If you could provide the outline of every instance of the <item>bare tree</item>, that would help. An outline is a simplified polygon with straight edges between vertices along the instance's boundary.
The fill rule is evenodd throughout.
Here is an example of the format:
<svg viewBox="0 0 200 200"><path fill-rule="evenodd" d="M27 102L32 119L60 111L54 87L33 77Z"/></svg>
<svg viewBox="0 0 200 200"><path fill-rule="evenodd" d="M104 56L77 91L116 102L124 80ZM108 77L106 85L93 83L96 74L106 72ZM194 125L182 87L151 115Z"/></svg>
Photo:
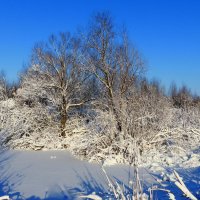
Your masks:
<svg viewBox="0 0 200 200"><path fill-rule="evenodd" d="M27 90L21 92L21 95L25 97L30 105L34 102L35 98L41 102L47 105L51 105L51 111L53 107L55 111L59 112L57 118L60 122L61 136L65 137L65 128L69 110L74 107L83 105L87 100L81 95L81 90L83 83L86 79L86 76L82 69L81 63L79 59L80 47L80 40L74 38L68 33L61 33L58 38L54 35L52 35L47 43L38 45L34 48L33 53L32 59L31 66L27 73L23 76L21 85L22 89Z"/></svg>
<svg viewBox="0 0 200 200"><path fill-rule="evenodd" d="M96 77L102 86L105 95L104 96L110 109L113 113L117 122L117 128L120 132L122 130L122 126L120 118L120 114L118 112L121 106L120 99L124 98L128 94L130 87L132 87L137 76L143 71L144 67L144 63L141 57L136 49L132 47L130 42L125 31L124 30L122 34L118 34L114 26L112 19L108 13L102 12L104 13L99 13L94 16L93 20L90 24L89 30L88 32L86 48L87 48L87 57L90 69L90 70Z"/></svg>
<svg viewBox="0 0 200 200"><path fill-rule="evenodd" d="M6 100L8 97L8 85L5 74L3 71L0 73L0 100Z"/></svg>
<svg viewBox="0 0 200 200"><path fill-rule="evenodd" d="M170 89L170 94L172 101L173 105L178 108L187 109L189 108L187 107L192 105L193 97L189 88L185 85L181 86L183 87L177 88L177 87L175 83L172 83Z"/></svg>

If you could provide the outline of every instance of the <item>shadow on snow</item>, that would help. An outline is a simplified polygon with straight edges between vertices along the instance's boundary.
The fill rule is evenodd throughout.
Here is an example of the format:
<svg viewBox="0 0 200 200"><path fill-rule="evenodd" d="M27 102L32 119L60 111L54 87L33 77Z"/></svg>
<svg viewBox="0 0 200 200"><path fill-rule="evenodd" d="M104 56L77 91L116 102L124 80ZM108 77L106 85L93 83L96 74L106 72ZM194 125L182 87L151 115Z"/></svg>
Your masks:
<svg viewBox="0 0 200 200"><path fill-rule="evenodd" d="M98 195L104 199L109 199L109 198L113 199L113 195L108 188L108 184L101 184L97 178L94 178L86 166L85 166L87 174L84 176L76 171L76 175L80 183L74 188L70 188L66 186L60 186L56 184L47 191L43 200L70 200L77 199L82 195L86 195L90 194L94 192ZM18 191L15 191L15 186L21 184L23 180L23 176L16 172L16 173L8 174L8 168L4 168L4 164L9 161L16 153L8 154L7 155L6 151L1 151L0 154L0 196L9 195L11 199L20 200L25 200L23 199L32 200L42 200L41 198L34 196L26 198ZM197 193L200 191L200 168L194 168L192 169L177 169L178 173L183 177L183 181L191 192L200 200L200 194ZM169 189L178 199L182 199L182 192L172 183L166 183L165 189ZM115 177L111 177L113 181L124 187L126 194L132 194L132 188L128 185L125 184ZM169 199L165 192L156 191L153 196L158 199ZM130 180L133 178L129 171L127 171L127 176ZM144 185L144 192L147 192L148 187ZM157 174L153 174L154 177L161 178ZM168 173L172 172L172 169L167 169ZM16 181L10 183L11 179ZM106 182L106 178L104 177L104 178Z"/></svg>

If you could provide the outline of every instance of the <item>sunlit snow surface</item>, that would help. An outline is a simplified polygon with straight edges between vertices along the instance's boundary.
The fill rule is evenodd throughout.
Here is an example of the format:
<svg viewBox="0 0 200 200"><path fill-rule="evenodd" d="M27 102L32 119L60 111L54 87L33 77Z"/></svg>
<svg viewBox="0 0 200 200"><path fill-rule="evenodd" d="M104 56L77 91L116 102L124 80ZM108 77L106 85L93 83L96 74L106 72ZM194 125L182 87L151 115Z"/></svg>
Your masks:
<svg viewBox="0 0 200 200"><path fill-rule="evenodd" d="M3 151L0 155L0 195L9 194L14 199L78 199L79 196L83 194L90 194L94 192L104 198L108 195L108 188L106 179L101 169L101 164L92 164L85 161L81 161L75 158L69 153L66 151L40 151L36 152L30 151ZM199 191L200 193L200 167L195 168L185 169L177 169L177 170L183 178L184 182L196 197L200 199ZM113 181L123 182L127 186L133 176L133 170L129 166L121 165L114 165L116 166L105 167L107 174L111 177ZM154 178L160 178L161 172L156 171L152 172L147 168L142 168L140 171L140 177L144 185L144 190L157 183ZM184 199L181 195L182 193L172 184L166 183L166 188L170 190L177 195L177 199ZM160 199L168 199L164 192L156 192L155 195ZM167 168L164 172L169 174L172 172L172 168Z"/></svg>

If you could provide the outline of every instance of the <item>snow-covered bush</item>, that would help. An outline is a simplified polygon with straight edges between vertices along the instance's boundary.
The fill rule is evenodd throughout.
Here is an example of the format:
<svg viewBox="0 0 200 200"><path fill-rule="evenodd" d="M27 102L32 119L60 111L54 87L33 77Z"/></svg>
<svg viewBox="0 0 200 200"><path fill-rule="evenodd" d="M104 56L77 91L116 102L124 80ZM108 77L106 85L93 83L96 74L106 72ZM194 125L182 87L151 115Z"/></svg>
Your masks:
<svg viewBox="0 0 200 200"><path fill-rule="evenodd" d="M88 116L88 123L83 123L79 126L85 126L85 132L81 134L73 134L72 137L68 138L70 144L70 149L76 154L92 161L95 160L114 160L119 163L131 163L132 156L134 149L134 144L137 143L138 152L141 154L145 151L147 151L156 145L162 145L165 138L162 140L157 140L156 135L169 124L170 114L171 114L167 99L154 97L154 94L142 95L138 93L134 93L128 98L124 99L120 99L120 109L116 110L120 118L121 126L122 130L120 132L117 127L117 121L115 115L110 111L97 106L94 107L92 116ZM73 146L73 140L78 142L79 146ZM97 102L93 105L99 105Z"/></svg>
<svg viewBox="0 0 200 200"><path fill-rule="evenodd" d="M130 98L119 102L123 102L121 108L118 112L122 123L122 130L120 133L116 125L117 122L115 117L112 112L97 106L90 112L94 113L84 118L79 118L79 122L77 126L80 131L75 131L66 138L66 142L69 149L77 156L92 161L103 161L107 164L120 163L131 163L133 158L134 144L137 143L137 151L140 156L140 160L141 164L151 162L152 157L160 159L153 155L173 154L184 157L187 156L184 149L191 150L197 148L200 140L200 124L199 120L200 114L197 110L191 108L189 111L173 108L168 98L164 96L156 96L154 92L146 94L135 93ZM168 159L160 161L168 163ZM99 105L96 101L93 105Z"/></svg>
<svg viewBox="0 0 200 200"><path fill-rule="evenodd" d="M50 144L53 145L58 137L58 129L56 129L56 125L47 111L40 105L30 108L29 106L25 105L22 106L12 99L1 102L1 114L0 112L1 118L1 140L4 144L9 146L13 148L32 149L40 149L44 147L48 144L50 149ZM57 147L52 147L55 148Z"/></svg>

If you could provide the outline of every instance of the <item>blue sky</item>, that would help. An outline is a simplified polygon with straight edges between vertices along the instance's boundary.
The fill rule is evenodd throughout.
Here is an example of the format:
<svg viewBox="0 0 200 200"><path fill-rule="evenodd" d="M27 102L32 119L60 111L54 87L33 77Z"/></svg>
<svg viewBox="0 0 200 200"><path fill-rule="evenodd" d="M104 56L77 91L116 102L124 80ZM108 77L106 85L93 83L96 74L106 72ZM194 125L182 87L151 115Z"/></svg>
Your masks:
<svg viewBox="0 0 200 200"><path fill-rule="evenodd" d="M158 78L167 88L173 80L179 85L186 84L191 88L193 92L200 94L200 0L105 0L12 0L0 0L0 70L4 70L9 80L16 80L18 73L28 61L32 48L36 42L46 40L51 33L57 33L61 31L75 31L78 26L85 26L93 12L98 11L107 10L111 12L115 21L119 26L125 24L129 32L130 38L143 55L148 64L148 72L147 74L149 78Z"/></svg>

